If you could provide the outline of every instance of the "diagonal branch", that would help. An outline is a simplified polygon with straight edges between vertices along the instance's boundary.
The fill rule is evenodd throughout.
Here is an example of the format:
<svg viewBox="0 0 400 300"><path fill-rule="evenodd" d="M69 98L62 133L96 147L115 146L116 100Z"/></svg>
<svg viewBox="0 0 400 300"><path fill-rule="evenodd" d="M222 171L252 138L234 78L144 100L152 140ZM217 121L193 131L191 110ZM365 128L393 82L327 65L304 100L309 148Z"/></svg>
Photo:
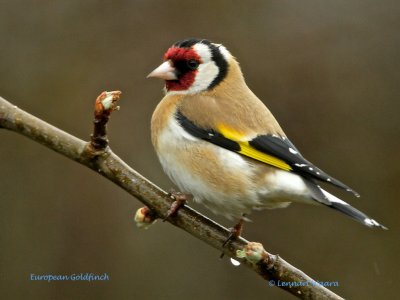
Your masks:
<svg viewBox="0 0 400 300"><path fill-rule="evenodd" d="M94 128L91 142L86 142L61 130L22 110L0 97L0 127L19 133L55 151L92 169L113 182L139 200L160 218L165 218L173 200L167 193L155 185L131 168L109 148L105 129L110 113L116 109L114 101L118 100L120 92L110 92L101 94L96 102ZM221 246L229 235L230 231L185 205L177 213L173 218L168 218L168 222L180 228L225 254L238 260L260 275L265 280L274 281L276 285L283 282L279 287L302 299L343 299L321 285L315 284L314 280L298 269L294 267L277 255L270 254L256 243L250 243L242 238L235 239L225 247ZM256 260L246 255L258 247L259 252Z"/></svg>

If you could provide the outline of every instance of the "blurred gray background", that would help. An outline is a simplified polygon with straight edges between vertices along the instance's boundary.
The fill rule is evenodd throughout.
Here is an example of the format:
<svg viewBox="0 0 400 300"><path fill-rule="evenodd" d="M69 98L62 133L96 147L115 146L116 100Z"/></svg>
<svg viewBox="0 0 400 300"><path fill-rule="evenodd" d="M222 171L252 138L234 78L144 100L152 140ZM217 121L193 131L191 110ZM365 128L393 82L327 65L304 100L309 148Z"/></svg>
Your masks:
<svg viewBox="0 0 400 300"><path fill-rule="evenodd" d="M94 98L103 90L122 90L121 110L113 115L109 128L112 149L134 168L163 188L168 189L173 185L163 173L151 145L149 127L152 112L162 96L163 82L144 78L161 62L163 53L175 41L189 37L206 38L225 45L239 60L249 86L271 109L291 139L308 159L357 190L362 196L359 200L337 190L332 191L391 229L386 232L367 228L329 209L297 205L284 210L256 212L252 215L253 223L247 224L244 235L247 239L262 242L267 250L278 254L319 281L338 281L340 286L331 289L347 299L395 299L398 295L400 241L399 236L399 133L400 5L398 1L202 1L4 1L0 1L0 95L29 112L83 139L88 139L91 129ZM272 287L244 267L233 267L226 258L220 261L218 252L180 230L161 222L146 231L137 229L132 218L141 203L93 172L15 133L0 130L0 290L2 299L258 299L292 299L291 295ZM104 282L30 282L30 274L71 274L80 272L107 273L111 280ZM193 206L228 227L232 224L195 205Z"/></svg>

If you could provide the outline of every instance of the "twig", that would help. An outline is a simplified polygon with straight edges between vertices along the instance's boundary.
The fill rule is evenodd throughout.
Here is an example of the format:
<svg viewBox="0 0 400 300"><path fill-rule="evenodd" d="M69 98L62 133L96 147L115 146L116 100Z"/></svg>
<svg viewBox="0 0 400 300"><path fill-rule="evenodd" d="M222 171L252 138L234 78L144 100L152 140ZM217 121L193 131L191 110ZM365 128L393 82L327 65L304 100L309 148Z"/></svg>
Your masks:
<svg viewBox="0 0 400 300"><path fill-rule="evenodd" d="M115 102L119 99L120 92L101 93L96 102L94 130L90 143L86 142L59 129L41 120L18 108L0 97L0 127L19 133L42 144L51 149L94 170L110 180L138 199L160 218L165 218L173 200L169 197L167 193L155 185L131 168L109 149L106 133L106 126L110 113L116 109ZM254 243L250 243L242 238L236 239L223 248L222 245L229 235L230 231L185 205L177 213L173 218L169 217L167 221L229 256L238 260L260 275L266 280L273 280L275 284L284 283L291 283L279 287L302 299L343 299L321 285L310 284L315 282L308 276L288 263L277 255L267 253L262 247L258 247L257 256L246 255L253 253Z"/></svg>
<svg viewBox="0 0 400 300"><path fill-rule="evenodd" d="M114 91L110 92L102 92L97 98L95 102L95 106L94 113L95 118L93 122L94 124L93 134L91 136L91 141L90 146L92 146L94 151L102 151L106 149L108 145L107 132L107 125L109 117L114 110L118 110L120 108L116 104L120 97L121 93L120 91Z"/></svg>

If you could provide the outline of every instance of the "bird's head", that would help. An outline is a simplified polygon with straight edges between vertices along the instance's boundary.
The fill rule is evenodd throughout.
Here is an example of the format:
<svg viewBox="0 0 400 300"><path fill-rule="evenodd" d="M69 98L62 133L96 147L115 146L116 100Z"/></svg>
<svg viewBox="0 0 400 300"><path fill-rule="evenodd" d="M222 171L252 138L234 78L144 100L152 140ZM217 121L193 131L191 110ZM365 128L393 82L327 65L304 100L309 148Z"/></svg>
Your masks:
<svg viewBox="0 0 400 300"><path fill-rule="evenodd" d="M213 89L226 78L229 70L229 62L232 57L228 50L222 45L211 43L210 41L202 39L187 39L175 43L170 47L164 55L164 62L147 76L152 77L160 78L165 80L165 88L167 92L182 94L193 94Z"/></svg>

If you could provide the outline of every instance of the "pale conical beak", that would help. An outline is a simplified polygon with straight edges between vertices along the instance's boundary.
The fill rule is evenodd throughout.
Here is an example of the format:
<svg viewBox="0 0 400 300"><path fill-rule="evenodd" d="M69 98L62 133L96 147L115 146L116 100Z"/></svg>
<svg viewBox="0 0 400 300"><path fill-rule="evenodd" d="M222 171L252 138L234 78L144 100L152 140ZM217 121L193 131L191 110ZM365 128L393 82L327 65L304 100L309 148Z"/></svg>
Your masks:
<svg viewBox="0 0 400 300"><path fill-rule="evenodd" d="M153 77L162 79L167 80L177 80L178 78L176 74L176 71L172 64L173 63L169 60L163 63L149 74L147 77L148 78Z"/></svg>

